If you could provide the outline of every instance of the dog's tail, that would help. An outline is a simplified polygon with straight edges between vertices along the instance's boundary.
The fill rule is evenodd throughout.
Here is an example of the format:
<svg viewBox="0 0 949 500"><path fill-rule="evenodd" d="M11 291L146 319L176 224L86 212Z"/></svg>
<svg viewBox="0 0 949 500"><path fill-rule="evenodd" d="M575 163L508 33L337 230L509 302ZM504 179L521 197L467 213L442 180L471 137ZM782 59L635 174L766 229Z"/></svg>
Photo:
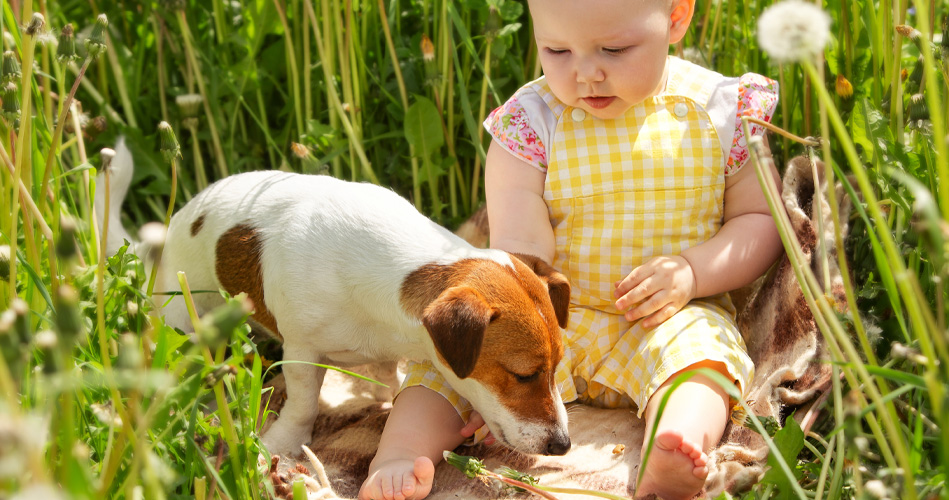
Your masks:
<svg viewBox="0 0 949 500"><path fill-rule="evenodd" d="M486 206L482 205L479 209L466 220L455 230L455 234L477 248L488 248L490 230Z"/></svg>
<svg viewBox="0 0 949 500"><path fill-rule="evenodd" d="M121 220L122 206L132 179L134 169L133 158L131 152L126 145L124 138L120 138L115 146L115 155L111 163L109 181L109 203L108 210L106 210L106 189L105 172L100 172L96 180L95 209L96 217L100 232L104 227L105 214L108 214L109 224L106 245L107 254L112 255L123 245L125 240L134 243L133 238L123 226Z"/></svg>

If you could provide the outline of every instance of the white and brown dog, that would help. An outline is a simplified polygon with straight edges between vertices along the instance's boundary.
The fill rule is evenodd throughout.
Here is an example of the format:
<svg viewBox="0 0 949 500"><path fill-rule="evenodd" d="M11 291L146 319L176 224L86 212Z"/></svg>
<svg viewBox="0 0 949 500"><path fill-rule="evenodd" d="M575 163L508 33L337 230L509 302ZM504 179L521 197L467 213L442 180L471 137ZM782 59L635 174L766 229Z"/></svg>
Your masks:
<svg viewBox="0 0 949 500"><path fill-rule="evenodd" d="M283 364L288 398L277 420L262 439L272 453L298 452L309 440L325 370L308 363L355 364L409 359L430 360L451 385L478 410L498 440L526 453L563 455L570 447L565 409L554 381L554 371L563 353L560 328L565 325L570 291L566 279L542 261L497 250L476 248L419 213L409 202L392 191L375 185L347 182L329 177L265 171L234 175L213 184L190 201L170 221L156 290L178 290L176 272L185 271L191 289L223 289L233 295L245 291L256 305L251 321L283 341L284 359L305 362ZM132 156L120 142L113 164L110 251L114 251L127 236L117 218L131 176ZM191 325L182 299L176 296L163 310L167 323L186 329ZM196 306L203 311L221 302L217 294L195 295Z"/></svg>

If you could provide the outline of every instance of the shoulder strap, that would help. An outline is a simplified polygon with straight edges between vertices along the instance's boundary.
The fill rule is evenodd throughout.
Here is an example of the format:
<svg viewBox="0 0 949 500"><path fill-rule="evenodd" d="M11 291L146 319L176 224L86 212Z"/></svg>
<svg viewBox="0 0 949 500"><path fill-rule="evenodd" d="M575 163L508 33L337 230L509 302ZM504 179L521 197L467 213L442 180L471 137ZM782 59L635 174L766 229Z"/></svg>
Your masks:
<svg viewBox="0 0 949 500"><path fill-rule="evenodd" d="M668 61L669 68L667 85L664 94L669 95L681 95L690 98L706 107L710 96L716 87L720 85L726 78L721 74L673 56L669 56Z"/></svg>
<svg viewBox="0 0 949 500"><path fill-rule="evenodd" d="M556 97L550 89L545 77L542 76L524 86L530 88L540 96L554 114L558 118L562 115L567 106L558 99Z"/></svg>

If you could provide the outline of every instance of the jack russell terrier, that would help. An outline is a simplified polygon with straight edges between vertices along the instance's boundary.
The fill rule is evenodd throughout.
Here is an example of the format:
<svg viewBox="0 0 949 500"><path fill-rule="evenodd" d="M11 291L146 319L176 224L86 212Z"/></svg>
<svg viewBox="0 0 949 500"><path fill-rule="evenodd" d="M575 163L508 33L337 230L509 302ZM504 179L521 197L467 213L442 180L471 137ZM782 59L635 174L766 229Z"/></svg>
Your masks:
<svg viewBox="0 0 949 500"><path fill-rule="evenodd" d="M537 454L564 454L570 448L566 412L553 376L562 354L561 329L566 324L570 287L564 276L537 258L474 247L418 212L408 201L387 188L322 176L262 171L235 175L216 182L189 201L170 221L155 290L178 291L177 271L184 271L192 289L222 289L233 295L245 291L256 307L250 321L283 341L284 360L305 362L283 364L288 398L277 420L265 433L262 440L272 454L296 453L309 441L325 370L309 363L353 364L391 362L404 358L430 360L449 383L479 411L497 439L522 452ZM131 179L132 156L120 141L112 165L109 252L114 252L129 237L120 224L120 208ZM183 299L177 295L162 310L168 324L188 331L190 323ZM205 311L221 302L219 294L199 294L194 296L198 311ZM99 179L98 214L102 213L104 182Z"/></svg>

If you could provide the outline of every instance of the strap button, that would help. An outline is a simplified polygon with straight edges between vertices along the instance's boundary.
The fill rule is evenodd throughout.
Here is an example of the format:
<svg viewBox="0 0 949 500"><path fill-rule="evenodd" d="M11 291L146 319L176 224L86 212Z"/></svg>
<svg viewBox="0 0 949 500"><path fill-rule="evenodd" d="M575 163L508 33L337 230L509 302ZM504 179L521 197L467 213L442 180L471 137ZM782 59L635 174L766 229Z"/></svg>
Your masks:
<svg viewBox="0 0 949 500"><path fill-rule="evenodd" d="M674 105L673 111L675 115L681 118L685 117L688 113L688 107L685 103L679 102Z"/></svg>
<svg viewBox="0 0 949 500"><path fill-rule="evenodd" d="M584 110L579 108L574 108L571 112L571 116L573 120L579 122L584 120L586 116L586 114Z"/></svg>

